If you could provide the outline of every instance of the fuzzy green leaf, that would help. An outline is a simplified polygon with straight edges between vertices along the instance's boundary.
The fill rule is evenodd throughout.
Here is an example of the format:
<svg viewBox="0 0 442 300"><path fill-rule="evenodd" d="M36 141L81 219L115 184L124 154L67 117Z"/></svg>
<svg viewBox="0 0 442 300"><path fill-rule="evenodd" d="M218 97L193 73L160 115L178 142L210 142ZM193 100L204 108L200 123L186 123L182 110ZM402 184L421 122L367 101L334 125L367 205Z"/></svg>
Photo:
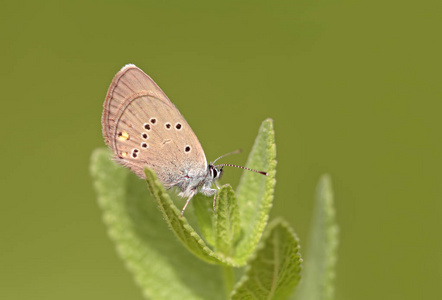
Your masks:
<svg viewBox="0 0 442 300"><path fill-rule="evenodd" d="M336 220L331 180L328 175L323 175L320 180L317 188L313 221L309 237L309 242L305 258L303 279L297 292L296 299L301 300L330 300L334 298L334 288L335 266L337 257L338 235L338 227Z"/></svg>
<svg viewBox="0 0 442 300"><path fill-rule="evenodd" d="M215 246L214 220L213 201L213 197L207 197L202 194L198 194L193 197L192 202L194 208L194 212L197 220L198 221L198 225L202 235L206 242L212 246Z"/></svg>
<svg viewBox="0 0 442 300"><path fill-rule="evenodd" d="M240 211L240 224L242 232L242 238L238 244L234 255L235 259L240 265L244 265L254 250L259 241L266 226L272 204L275 183L276 165L276 147L274 139L273 120L267 119L262 123L253 147L248 159L246 166L256 170L269 172L267 176L248 171L243 172L236 194Z"/></svg>
<svg viewBox="0 0 442 300"><path fill-rule="evenodd" d="M229 257L233 254L234 249L234 245L240 234L238 206L236 200L233 190L230 185L225 185L220 189L216 204L215 225L216 251L224 254Z"/></svg>
<svg viewBox="0 0 442 300"><path fill-rule="evenodd" d="M108 151L104 149L98 149L92 154L91 165L91 171L98 197L98 201L103 213L103 219L108 229L109 236L115 244L119 255L123 260L147 298L154 299L225 299L221 272L219 267L208 264L189 253L170 231L158 210L157 204L150 195L145 182L141 180L124 168L112 162Z"/></svg>
<svg viewBox="0 0 442 300"><path fill-rule="evenodd" d="M223 264L233 266L237 266L237 263L229 257L227 257L219 253L214 252L205 242L187 221L186 217L181 217L181 212L175 205L165 191L163 186L158 180L154 171L147 168L145 168L146 181L147 181L149 189L154 198L157 202L165 220L175 235L188 250L201 259L209 263L218 264Z"/></svg>
<svg viewBox="0 0 442 300"><path fill-rule="evenodd" d="M258 251L249 263L243 277L236 286L232 294L232 299L236 300L275 299L282 300L287 298L293 290L299 281L302 261L299 251L299 243L298 239L289 226L284 222L280 220L276 220L270 224L262 240L259 245Z"/></svg>

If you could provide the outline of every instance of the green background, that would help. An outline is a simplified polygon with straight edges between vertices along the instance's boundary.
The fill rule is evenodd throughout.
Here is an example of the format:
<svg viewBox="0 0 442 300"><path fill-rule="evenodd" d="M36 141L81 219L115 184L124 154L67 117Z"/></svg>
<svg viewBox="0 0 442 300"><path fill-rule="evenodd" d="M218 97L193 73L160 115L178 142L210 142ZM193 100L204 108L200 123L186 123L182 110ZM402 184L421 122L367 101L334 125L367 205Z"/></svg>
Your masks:
<svg viewBox="0 0 442 300"><path fill-rule="evenodd" d="M273 216L282 215L293 225L305 250L316 183L322 173L329 172L333 179L341 241L337 268L336 299L434 299L441 297L442 267L442 180L441 99L442 7L439 1L301 1L15 1L1 3L1 100L0 119L2 156L0 226L0 299L142 299L141 293L119 259L106 234L89 175L88 164L92 149L103 146L100 118L106 91L115 73L126 63L134 63L154 78L180 110L197 134L209 160L240 147L249 152L262 119L274 118L279 163ZM229 168L221 182L237 184L241 171ZM247 154L224 158L224 162L244 164Z"/></svg>

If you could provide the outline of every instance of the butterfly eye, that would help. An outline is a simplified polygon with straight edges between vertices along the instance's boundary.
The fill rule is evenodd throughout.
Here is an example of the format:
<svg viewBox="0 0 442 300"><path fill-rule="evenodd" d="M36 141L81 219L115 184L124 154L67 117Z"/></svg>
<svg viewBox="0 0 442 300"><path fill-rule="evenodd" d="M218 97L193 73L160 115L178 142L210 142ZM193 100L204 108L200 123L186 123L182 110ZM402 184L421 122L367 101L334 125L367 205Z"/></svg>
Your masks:
<svg viewBox="0 0 442 300"><path fill-rule="evenodd" d="M143 127L145 128L143 129L150 130L151 129L150 124L145 123Z"/></svg>
<svg viewBox="0 0 442 300"><path fill-rule="evenodd" d="M168 129L172 128L171 127L171 124L169 123L165 123L165 127Z"/></svg>
<svg viewBox="0 0 442 300"><path fill-rule="evenodd" d="M175 126L176 129L179 130L183 127L182 126L181 123L177 123Z"/></svg>
<svg viewBox="0 0 442 300"><path fill-rule="evenodd" d="M141 147L144 148L148 148L148 144L144 142L142 144L141 142Z"/></svg>
<svg viewBox="0 0 442 300"><path fill-rule="evenodd" d="M143 139L148 139L149 137L147 133L142 133L142 135L141 135Z"/></svg>
<svg viewBox="0 0 442 300"><path fill-rule="evenodd" d="M156 118L151 118L150 120L151 124L156 124L156 120L157 122Z"/></svg>
<svg viewBox="0 0 442 300"><path fill-rule="evenodd" d="M185 149L186 154L187 153L190 152L191 149L190 146L186 146Z"/></svg>

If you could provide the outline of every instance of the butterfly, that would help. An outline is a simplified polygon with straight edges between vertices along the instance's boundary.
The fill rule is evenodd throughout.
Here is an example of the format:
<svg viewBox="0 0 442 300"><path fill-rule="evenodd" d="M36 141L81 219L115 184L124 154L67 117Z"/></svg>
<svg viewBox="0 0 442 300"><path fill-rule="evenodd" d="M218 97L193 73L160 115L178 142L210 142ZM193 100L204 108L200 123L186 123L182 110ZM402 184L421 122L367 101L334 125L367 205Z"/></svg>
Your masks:
<svg viewBox="0 0 442 300"><path fill-rule="evenodd" d="M208 165L202 146L194 132L175 106L155 82L139 68L132 64L128 64L117 73L110 84L104 104L102 119L102 130L105 142L113 151L115 161L128 168L141 178L145 179L144 168L148 167L154 171L162 184L167 188L175 187L180 191L178 195L187 199L181 213L182 217L187 206L194 195L199 192L207 196L214 196L213 207L215 207L216 196L218 187L216 183L223 173L223 166L229 166L236 167L256 172L267 176L267 173L229 164L214 165L216 161L221 158L240 151L235 151L221 156ZM212 188L214 184L217 189Z"/></svg>

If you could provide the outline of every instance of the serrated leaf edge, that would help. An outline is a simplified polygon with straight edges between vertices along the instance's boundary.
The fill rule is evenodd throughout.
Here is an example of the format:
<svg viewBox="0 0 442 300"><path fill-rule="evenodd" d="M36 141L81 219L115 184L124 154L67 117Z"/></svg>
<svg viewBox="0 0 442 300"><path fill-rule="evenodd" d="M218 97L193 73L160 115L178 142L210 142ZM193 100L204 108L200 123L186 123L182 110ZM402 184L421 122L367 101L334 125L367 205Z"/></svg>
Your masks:
<svg viewBox="0 0 442 300"><path fill-rule="evenodd" d="M261 240L256 247L255 252L251 255L245 268L243 276L240 279L236 284L231 294L231 298L234 296L236 291L242 287L250 278L251 265L258 257L259 252L265 247L265 242L271 235L273 230L276 226L280 225L286 229L292 236L296 240L297 246L297 250L299 254L300 258L297 265L302 265L303 260L299 252L300 248L299 239L296 234L291 227L286 221L281 218L277 218L269 223L263 235ZM299 279L298 282L299 285ZM258 299L260 298L255 298ZM272 298L267 298L270 299Z"/></svg>
<svg viewBox="0 0 442 300"><path fill-rule="evenodd" d="M169 196L165 191L164 188L157 178L155 172L149 168L145 168L146 180L150 190L154 198L157 202L160 210L163 214L163 216L169 227L182 244L192 253L196 256L205 261L212 264L221 264L236 267L240 266L235 260L220 253L213 251L187 221L185 217L180 217L180 212L179 210L172 201ZM163 202L172 209L175 216L180 223L181 233L194 239L201 249L206 255L201 255L189 246L187 242L183 240L179 232L177 232L170 219L163 205Z"/></svg>

